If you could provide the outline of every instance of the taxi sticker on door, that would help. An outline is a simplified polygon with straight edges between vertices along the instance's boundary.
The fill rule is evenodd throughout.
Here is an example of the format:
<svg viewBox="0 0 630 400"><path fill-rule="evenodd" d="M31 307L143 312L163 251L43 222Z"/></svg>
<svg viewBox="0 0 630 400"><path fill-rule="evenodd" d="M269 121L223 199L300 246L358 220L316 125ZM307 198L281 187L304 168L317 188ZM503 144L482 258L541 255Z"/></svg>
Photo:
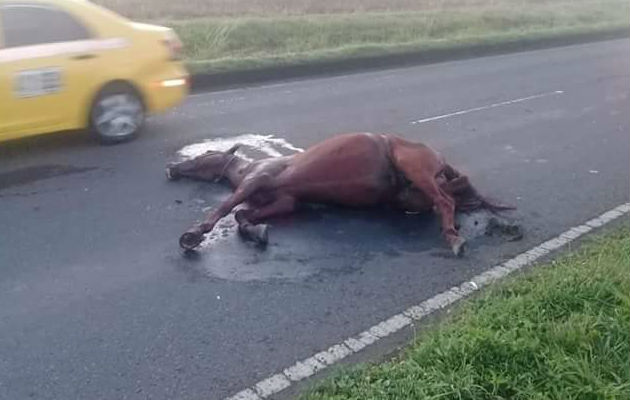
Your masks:
<svg viewBox="0 0 630 400"><path fill-rule="evenodd" d="M20 98L24 98L47 95L61 91L61 69L57 67L47 68L37 69L21 71L16 74L14 92L16 97Z"/></svg>

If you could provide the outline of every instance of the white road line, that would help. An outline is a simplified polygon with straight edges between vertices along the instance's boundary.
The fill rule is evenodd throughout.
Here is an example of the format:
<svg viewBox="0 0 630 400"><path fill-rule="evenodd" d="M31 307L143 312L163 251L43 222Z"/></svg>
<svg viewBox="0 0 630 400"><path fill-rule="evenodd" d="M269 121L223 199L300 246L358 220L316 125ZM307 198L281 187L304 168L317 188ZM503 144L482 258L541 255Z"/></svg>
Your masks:
<svg viewBox="0 0 630 400"><path fill-rule="evenodd" d="M602 226L630 212L630 203L625 203L561 234L499 265L495 266L465 282L403 311L371 327L366 330L308 358L297 362L293 365L286 368L281 372L273 375L224 400L261 400L269 397L287 388L296 382L314 375L321 370L337 363L343 359L408 326L422 319L433 312L448 306L468 296L472 293L534 262L538 259L564 246L590 231L594 228Z"/></svg>
<svg viewBox="0 0 630 400"><path fill-rule="evenodd" d="M539 98L557 95L565 93L564 91L558 90L556 91L543 93L526 97L509 100L484 106L477 107L446 114L435 116L417 120L412 121L411 124L414 125L428 122L442 119L455 116L462 115L474 112L498 107L522 102Z"/></svg>

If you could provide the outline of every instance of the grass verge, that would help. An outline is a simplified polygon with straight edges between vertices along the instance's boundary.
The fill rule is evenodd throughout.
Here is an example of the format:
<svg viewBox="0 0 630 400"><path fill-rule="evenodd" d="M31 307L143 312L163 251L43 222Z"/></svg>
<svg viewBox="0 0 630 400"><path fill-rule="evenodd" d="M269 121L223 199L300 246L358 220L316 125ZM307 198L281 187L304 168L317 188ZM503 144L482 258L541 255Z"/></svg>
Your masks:
<svg viewBox="0 0 630 400"><path fill-rule="evenodd" d="M184 41L188 65L193 72L219 72L312 63L319 61L344 60L368 56L396 54L483 44L496 44L534 38L553 37L576 33L598 32L614 28L629 27L630 3L625 0L590 0L518 2L514 0L487 1L478 7L435 9L402 13L394 12L318 15L249 17L244 18L224 17L160 22L173 27Z"/></svg>
<svg viewBox="0 0 630 400"><path fill-rule="evenodd" d="M361 399L626 399L630 397L630 230L627 227L600 237L571 254L519 277L515 277L493 287L461 307L449 318L430 329L414 342L404 354L390 362L342 371L321 383L302 396L303 400Z"/></svg>

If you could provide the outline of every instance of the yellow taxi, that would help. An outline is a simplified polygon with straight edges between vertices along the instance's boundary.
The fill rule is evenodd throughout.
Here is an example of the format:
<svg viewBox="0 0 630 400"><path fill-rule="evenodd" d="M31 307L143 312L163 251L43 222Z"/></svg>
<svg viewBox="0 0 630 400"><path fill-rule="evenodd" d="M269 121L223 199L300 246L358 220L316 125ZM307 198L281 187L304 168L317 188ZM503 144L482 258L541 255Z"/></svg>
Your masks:
<svg viewBox="0 0 630 400"><path fill-rule="evenodd" d="M105 143L114 143L133 138L142 128L146 114L164 111L180 103L188 92L188 75L181 60L182 44L171 28L132 22L86 0L0 0L0 141L62 130L85 129Z"/></svg>

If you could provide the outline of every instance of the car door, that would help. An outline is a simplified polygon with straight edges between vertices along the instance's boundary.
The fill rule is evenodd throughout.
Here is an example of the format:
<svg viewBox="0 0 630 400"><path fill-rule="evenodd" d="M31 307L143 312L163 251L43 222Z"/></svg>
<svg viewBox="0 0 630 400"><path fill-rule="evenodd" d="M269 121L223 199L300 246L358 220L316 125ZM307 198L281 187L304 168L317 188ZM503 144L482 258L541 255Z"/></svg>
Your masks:
<svg viewBox="0 0 630 400"><path fill-rule="evenodd" d="M0 99L4 104L0 124L0 137L11 137L69 128L68 122L72 116L76 116L78 94L81 90L81 79L86 79L94 66L92 61L97 55L90 52L92 34L84 24L64 10L41 3L28 3L12 2L0 4L0 14L3 42L3 46L0 50Z"/></svg>

